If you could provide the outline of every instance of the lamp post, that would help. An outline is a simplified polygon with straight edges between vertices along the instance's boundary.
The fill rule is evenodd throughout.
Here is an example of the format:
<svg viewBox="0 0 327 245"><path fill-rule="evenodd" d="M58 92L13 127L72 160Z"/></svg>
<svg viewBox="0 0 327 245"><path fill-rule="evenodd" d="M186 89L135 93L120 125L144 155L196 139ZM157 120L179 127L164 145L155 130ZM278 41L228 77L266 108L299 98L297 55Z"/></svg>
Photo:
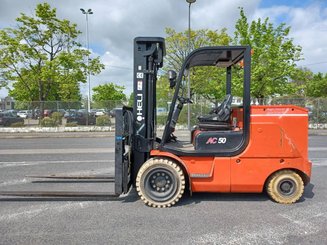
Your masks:
<svg viewBox="0 0 327 245"><path fill-rule="evenodd" d="M83 8L80 8L80 9L83 15L84 13L86 17L86 33L87 49L89 52L89 36L88 19L88 15L93 14L92 9L88 9L86 12ZM90 112L91 102L91 91L90 72L88 71L88 103L88 112ZM87 65L89 68L89 55L88 53L87 61Z"/></svg>
<svg viewBox="0 0 327 245"><path fill-rule="evenodd" d="M191 32L191 4L196 2L196 0L187 0L185 1L189 4L188 19L188 55L191 51L191 46L190 42L191 36L190 38ZM188 129L191 130L191 126L190 119L191 112L190 103L188 103L188 114L187 119L188 125ZM190 85L190 71L189 69L188 76L188 82L187 86L188 98L192 97L191 96Z"/></svg>

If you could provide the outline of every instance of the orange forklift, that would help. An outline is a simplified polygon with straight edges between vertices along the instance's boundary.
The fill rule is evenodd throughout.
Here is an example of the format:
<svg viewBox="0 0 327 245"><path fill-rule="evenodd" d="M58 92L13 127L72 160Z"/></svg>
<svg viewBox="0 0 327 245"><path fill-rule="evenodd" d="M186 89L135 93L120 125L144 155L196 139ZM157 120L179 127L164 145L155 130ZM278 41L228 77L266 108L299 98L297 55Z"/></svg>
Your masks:
<svg viewBox="0 0 327 245"><path fill-rule="evenodd" d="M25 192L1 191L0 195L14 196L77 197L93 197L116 196L129 192L131 186L135 186L139 197L150 207L169 207L177 203L185 191L193 192L242 193L259 193L265 191L275 202L287 204L293 203L301 198L305 187L310 181L312 164L308 159L308 113L306 109L292 105L262 106L251 105L250 91L251 69L251 48L247 46L223 46L199 48L190 53L184 62L178 75L173 71L168 71L170 87L175 89L162 138L157 137L156 127L156 87L158 71L162 66L165 53L165 43L162 37L139 37L134 39L134 103L133 108L124 107L116 112L115 151L115 176L32 176L39 178L72 179L105 179L115 183L115 193L51 192ZM182 141L174 135L179 116L185 104L192 103L191 98L183 98L181 86L191 68L208 66L226 70L226 95L222 103L209 114L198 117L198 122L190 134L191 141ZM243 67L243 105L233 106L232 73L238 67L241 62Z"/></svg>
<svg viewBox="0 0 327 245"><path fill-rule="evenodd" d="M154 207L168 207L175 204L182 196L186 188L191 192L238 192L249 192L256 193L266 191L273 200L279 203L293 203L300 199L304 190L304 186L309 183L311 174L311 163L308 159L308 114L306 109L290 105L266 106L259 106L251 105L250 91L251 69L251 48L247 46L204 47L194 50L185 60L177 76L173 70L168 72L171 87L175 89L162 139L156 137L156 80L157 69L161 67L165 50L164 40L160 38L136 38L134 54L134 91L133 126L131 160L132 180L141 199L148 205ZM226 69L226 96L222 103L208 115L198 117L198 123L191 132L191 141L181 141L174 134L179 116L184 104L192 103L191 98L184 98L181 94L182 83L192 67L204 67L211 66ZM243 65L243 104L236 107L232 106L232 69L239 66L240 61Z"/></svg>

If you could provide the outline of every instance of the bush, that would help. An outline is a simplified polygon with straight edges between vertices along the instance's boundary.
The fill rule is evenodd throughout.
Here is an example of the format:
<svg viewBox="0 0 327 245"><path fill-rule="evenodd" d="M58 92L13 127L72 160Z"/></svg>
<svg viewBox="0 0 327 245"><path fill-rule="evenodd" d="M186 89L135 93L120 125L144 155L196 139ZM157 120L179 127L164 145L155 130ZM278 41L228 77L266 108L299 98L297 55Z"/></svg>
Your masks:
<svg viewBox="0 0 327 245"><path fill-rule="evenodd" d="M58 112L53 112L51 115L51 117L54 121L56 125L60 125L62 124L62 120L63 116L62 113Z"/></svg>
<svg viewBox="0 0 327 245"><path fill-rule="evenodd" d="M10 127L24 127L24 125L25 127L24 122L14 122L16 123L11 123Z"/></svg>
<svg viewBox="0 0 327 245"><path fill-rule="evenodd" d="M109 116L107 115L103 115L105 116L100 116L96 118L96 126L110 126L111 122Z"/></svg>
<svg viewBox="0 0 327 245"><path fill-rule="evenodd" d="M76 127L79 125L75 122L68 122L70 123L66 123L65 126L68 127Z"/></svg>
<svg viewBox="0 0 327 245"><path fill-rule="evenodd" d="M168 115L158 115L157 118L157 125L165 125L166 124L167 116Z"/></svg>
<svg viewBox="0 0 327 245"><path fill-rule="evenodd" d="M44 118L40 121L40 125L43 127L54 127L58 126L58 125L54 119L52 118L46 117Z"/></svg>

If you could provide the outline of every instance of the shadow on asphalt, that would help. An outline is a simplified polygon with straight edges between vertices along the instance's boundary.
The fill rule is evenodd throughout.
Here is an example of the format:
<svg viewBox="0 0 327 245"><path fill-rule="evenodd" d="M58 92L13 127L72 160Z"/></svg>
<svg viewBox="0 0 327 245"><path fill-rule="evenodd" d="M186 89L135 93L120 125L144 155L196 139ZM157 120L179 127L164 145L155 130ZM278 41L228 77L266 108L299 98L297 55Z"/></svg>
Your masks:
<svg viewBox="0 0 327 245"><path fill-rule="evenodd" d="M261 193L194 193L190 197L189 193L185 193L181 200L175 206L186 206L200 203L204 201L208 202L212 201L223 202L263 202L270 201L272 202L265 192ZM59 201L119 201L123 203L132 203L140 200L134 187L127 195L119 197L69 197L57 197L53 198L45 197L4 197L0 198L0 202L15 202L38 201L52 202ZM299 202L305 202L306 199L312 199L314 196L314 191L313 193L314 185L310 183L305 187L303 195Z"/></svg>
<svg viewBox="0 0 327 245"><path fill-rule="evenodd" d="M259 201L261 202L270 200L265 193L193 193L192 196L188 195L184 195L184 196L177 205L180 206L186 206L192 204L196 204L200 203L204 201L208 202L212 201L223 202L233 202L237 201L241 202L248 201L256 202Z"/></svg>
<svg viewBox="0 0 327 245"><path fill-rule="evenodd" d="M177 206L186 206L188 205L201 203L203 201L210 201L229 202L233 201L234 202L245 202L243 201L252 202L262 202L269 201L274 202L268 196L265 192L261 193L195 193L191 196L187 193L183 197L177 204ZM315 195L313 191L314 187L315 186L311 183L310 183L305 187L303 195L298 202L302 203L303 201L304 203L306 199L312 199Z"/></svg>
<svg viewBox="0 0 327 245"><path fill-rule="evenodd" d="M312 199L314 197L315 193L313 191L315 185L311 183L310 183L305 187L303 195L304 198Z"/></svg>
<svg viewBox="0 0 327 245"><path fill-rule="evenodd" d="M74 202L74 201L78 202L83 201L123 201L123 199L122 198L108 197L7 197L9 198L5 197L4 198L0 198L0 202L36 202L34 201L41 202L56 202L69 201Z"/></svg>

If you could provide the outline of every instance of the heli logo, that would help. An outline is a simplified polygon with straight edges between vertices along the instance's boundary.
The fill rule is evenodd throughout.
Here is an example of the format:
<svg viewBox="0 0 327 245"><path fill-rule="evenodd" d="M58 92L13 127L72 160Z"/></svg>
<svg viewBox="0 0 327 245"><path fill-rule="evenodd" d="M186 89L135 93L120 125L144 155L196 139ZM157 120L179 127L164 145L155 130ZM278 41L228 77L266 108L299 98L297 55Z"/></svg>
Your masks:
<svg viewBox="0 0 327 245"><path fill-rule="evenodd" d="M218 137L220 138L215 137L212 137L208 138L208 139L206 143L206 145L213 144L225 144L227 140L225 137Z"/></svg>
<svg viewBox="0 0 327 245"><path fill-rule="evenodd" d="M143 117L142 111L143 109L142 110L143 104L143 94L137 94L136 100L137 99L136 103L137 121L142 121Z"/></svg>

